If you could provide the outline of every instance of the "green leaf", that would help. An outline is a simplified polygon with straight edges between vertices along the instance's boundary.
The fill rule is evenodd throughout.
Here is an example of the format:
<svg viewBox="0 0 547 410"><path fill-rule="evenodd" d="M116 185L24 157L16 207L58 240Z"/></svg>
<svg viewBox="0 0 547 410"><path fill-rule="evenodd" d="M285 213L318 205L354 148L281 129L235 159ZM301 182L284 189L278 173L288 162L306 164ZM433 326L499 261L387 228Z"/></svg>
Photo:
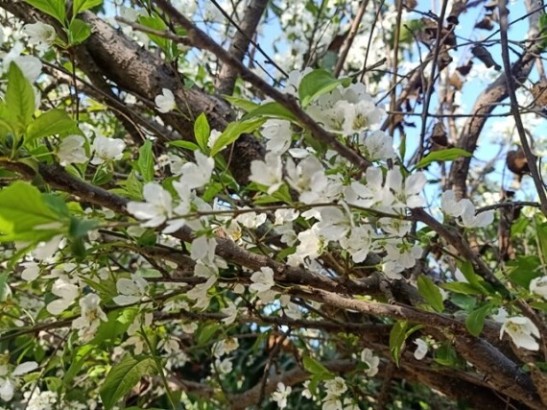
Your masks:
<svg viewBox="0 0 547 410"><path fill-rule="evenodd" d="M197 345L202 346L208 342L219 329L220 328L220 324L216 322L214 322L206 325L201 328L197 337Z"/></svg>
<svg viewBox="0 0 547 410"><path fill-rule="evenodd" d="M441 285L443 289L453 292L466 295L482 295L483 291L468 283L462 282L448 282L450 283L445 283Z"/></svg>
<svg viewBox="0 0 547 410"><path fill-rule="evenodd" d="M514 283L528 290L531 280L542 275L540 270L542 265L539 257L535 255L521 255L514 260L506 262L509 269L509 279Z"/></svg>
<svg viewBox="0 0 547 410"><path fill-rule="evenodd" d="M194 151L199 149L199 146L194 143L189 141L178 140L176 141L172 141L168 142L168 145L189 150Z"/></svg>
<svg viewBox="0 0 547 410"><path fill-rule="evenodd" d="M206 117L205 113L201 113L196 120L194 124L194 133L196 141L200 148L203 153L208 153L208 146L207 146L210 135L210 127Z"/></svg>
<svg viewBox="0 0 547 410"><path fill-rule="evenodd" d="M29 4L47 14L53 17L57 20L64 26L65 24L66 13L65 8L65 0L25 0L25 2Z"/></svg>
<svg viewBox="0 0 547 410"><path fill-rule="evenodd" d="M425 167L433 162L437 161L441 162L448 161L452 161L461 157L471 157L472 154L460 148L450 148L441 150L437 151L433 151L420 160L418 164L416 165L416 169L424 168Z"/></svg>
<svg viewBox="0 0 547 410"><path fill-rule="evenodd" d="M466 329L474 336L479 336L484 326L484 321L487 315L492 311L493 307L490 303L488 303L470 312L465 321Z"/></svg>
<svg viewBox="0 0 547 410"><path fill-rule="evenodd" d="M118 309L108 313L106 322L101 322L95 336L90 343L94 345L98 345L105 341L114 339L124 334L135 319L138 313L138 308L128 307L126 308ZM116 294L115 286L112 293Z"/></svg>
<svg viewBox="0 0 547 410"><path fill-rule="evenodd" d="M93 220L85 219L80 219L72 217L70 221L69 230L69 236L73 238L81 238L85 236L91 230L95 229L99 225L97 221Z"/></svg>
<svg viewBox="0 0 547 410"><path fill-rule="evenodd" d="M74 0L73 5L73 17L80 13L84 11L100 5L103 3L103 0Z"/></svg>
<svg viewBox="0 0 547 410"><path fill-rule="evenodd" d="M474 287L478 290L484 295L488 295L491 293L487 288L489 285L485 282L483 278L477 275L474 270L473 266L470 261L466 261L458 264L460 270L470 285Z"/></svg>
<svg viewBox="0 0 547 410"><path fill-rule="evenodd" d="M21 70L15 63L11 63L7 77L8 81L7 89L5 97L5 103L8 116L15 120L16 124L23 129L25 129L32 119L35 109L35 96L30 82L26 79Z"/></svg>
<svg viewBox="0 0 547 410"><path fill-rule="evenodd" d="M151 15L153 16L140 16L137 21L141 24L154 30L162 31L167 30L167 26L160 16L156 14ZM171 41L167 38L148 33L147 34L151 41L158 45L160 48L169 58L171 55L170 47Z"/></svg>
<svg viewBox="0 0 547 410"><path fill-rule="evenodd" d="M0 273L0 302L4 302L6 295L6 293L9 288L7 284L9 275L8 272L2 272L4 273Z"/></svg>
<svg viewBox="0 0 547 410"><path fill-rule="evenodd" d="M540 224L536 219L536 230L541 252L543 256L542 260L544 261L547 260L547 223L544 223Z"/></svg>
<svg viewBox="0 0 547 410"><path fill-rule="evenodd" d="M78 19L73 19L69 27L69 41L71 45L77 45L83 43L91 34L91 28L87 23L82 20Z"/></svg>
<svg viewBox="0 0 547 410"><path fill-rule="evenodd" d="M333 378L334 374L330 371L321 363L310 356L304 356L303 361L303 365L305 370L312 375L317 377L323 380Z"/></svg>
<svg viewBox="0 0 547 410"><path fill-rule="evenodd" d="M317 97L331 91L347 80L335 78L331 73L323 69L316 69L303 77L300 83L298 93L299 93L299 97L302 107L305 107Z"/></svg>
<svg viewBox="0 0 547 410"><path fill-rule="evenodd" d="M145 376L151 375L157 372L156 365L152 357L145 357L141 359L126 356L121 362L112 368L106 377L100 391L100 395L106 410L112 409L119 401L126 394Z"/></svg>
<svg viewBox="0 0 547 410"><path fill-rule="evenodd" d="M144 182L149 182L153 180L154 176L154 155L152 149L152 142L148 139L139 149L139 156L137 162L138 168Z"/></svg>
<svg viewBox="0 0 547 410"><path fill-rule="evenodd" d="M259 106L242 117L242 120L247 120L258 117L265 118L275 118L287 120L293 122L297 122L297 119L292 112L280 104L276 102L269 102Z"/></svg>
<svg viewBox="0 0 547 410"><path fill-rule="evenodd" d="M224 96L224 97L231 105L241 109L246 112L249 112L259 107L260 105L258 104L243 98L231 96Z"/></svg>
<svg viewBox="0 0 547 410"><path fill-rule="evenodd" d="M444 366L452 367L456 367L459 363L458 357L456 352L452 346L445 341L439 348L435 350L434 355L434 360L438 363Z"/></svg>
<svg viewBox="0 0 547 410"><path fill-rule="evenodd" d="M390 332L389 345L390 351L396 365L399 366L400 358L402 351L407 335L408 321L397 321L393 326Z"/></svg>
<svg viewBox="0 0 547 410"><path fill-rule="evenodd" d="M32 121L27 128L25 142L29 142L39 138L60 134L81 133L75 121L63 110L58 109L54 109L44 113Z"/></svg>
<svg viewBox="0 0 547 410"><path fill-rule="evenodd" d="M430 278L424 275L419 275L417 282L418 290L420 294L429 304L435 311L441 313L444 309L444 307L442 295L438 286L436 286Z"/></svg>
<svg viewBox="0 0 547 410"><path fill-rule="evenodd" d="M38 189L25 182L17 181L0 192L0 234L1 232L0 241L28 241L34 243L41 241L47 240L62 232L63 225L65 225L69 222L56 213L49 207Z"/></svg>
<svg viewBox="0 0 547 410"><path fill-rule="evenodd" d="M264 119L254 119L250 120L247 120L235 122L230 123L218 138L213 145L210 155L214 156L224 148L238 139L241 134L248 133L252 132L259 128L265 121Z"/></svg>
<svg viewBox="0 0 547 410"><path fill-rule="evenodd" d="M74 378L82 368L87 358L95 347L90 344L86 344L76 349L73 353L70 363L71 363L69 369L65 373L63 380L63 384L67 387L71 387L71 383Z"/></svg>

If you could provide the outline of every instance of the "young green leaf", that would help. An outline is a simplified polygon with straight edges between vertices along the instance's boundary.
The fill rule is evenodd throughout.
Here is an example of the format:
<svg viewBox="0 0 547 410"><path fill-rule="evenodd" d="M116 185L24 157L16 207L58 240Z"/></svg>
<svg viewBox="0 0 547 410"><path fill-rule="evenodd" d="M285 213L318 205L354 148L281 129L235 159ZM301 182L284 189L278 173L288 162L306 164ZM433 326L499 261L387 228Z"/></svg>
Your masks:
<svg viewBox="0 0 547 410"><path fill-rule="evenodd" d="M440 289L433 282L430 278L424 275L419 275L417 282L418 290L420 294L431 307L437 312L442 312L444 309L443 298Z"/></svg>
<svg viewBox="0 0 547 410"><path fill-rule="evenodd" d="M139 359L130 356L126 356L121 362L113 367L108 374L101 388L100 393L101 398L106 410L112 409L120 400L126 394L140 381L142 377L151 375L157 372L156 365L154 359L150 357L146 357Z"/></svg>
<svg viewBox="0 0 547 410"><path fill-rule="evenodd" d="M324 365L310 356L304 356L303 361L304 368L307 372L324 380L334 377L333 373L327 369Z"/></svg>
<svg viewBox="0 0 547 410"><path fill-rule="evenodd" d="M64 110L54 109L44 113L32 121L28 126L26 131L25 142L27 143L36 139L57 134L62 134L66 135L72 133L81 133L76 123Z"/></svg>
<svg viewBox="0 0 547 410"><path fill-rule="evenodd" d="M249 112L259 107L260 105L251 101L248 100L240 97L228 96L224 96L225 99L233 106L241 109L246 112Z"/></svg>
<svg viewBox="0 0 547 410"><path fill-rule="evenodd" d="M148 139L139 149L139 156L137 161L138 169L145 183L153 180L154 176L154 155L152 149L152 142Z"/></svg>
<svg viewBox="0 0 547 410"><path fill-rule="evenodd" d="M71 45L77 45L83 43L91 34L91 28L87 23L82 20L78 19L73 19L69 27L69 41Z"/></svg>
<svg viewBox="0 0 547 410"><path fill-rule="evenodd" d="M265 121L264 119L256 118L255 119L236 122L230 123L218 138L213 145L210 155L214 156L224 148L232 143L238 139L241 134L252 132L259 128Z"/></svg>
<svg viewBox="0 0 547 410"><path fill-rule="evenodd" d="M210 127L205 113L201 113L196 120L194 124L194 134L198 145L203 153L208 153L208 142L210 135Z"/></svg>
<svg viewBox="0 0 547 410"><path fill-rule="evenodd" d="M66 13L65 8L65 0L25 0L25 2L29 4L47 14L53 17L57 20L63 25L65 24Z"/></svg>
<svg viewBox="0 0 547 410"><path fill-rule="evenodd" d="M396 365L399 366L400 358L406 337L406 333L408 328L408 321L397 321L393 326L390 333L389 344L390 351Z"/></svg>
<svg viewBox="0 0 547 410"><path fill-rule="evenodd" d="M493 309L492 305L488 303L482 306L481 307L470 312L465 321L466 329L474 336L479 336L484 326L484 321L486 317Z"/></svg>
<svg viewBox="0 0 547 410"><path fill-rule="evenodd" d="M16 124L23 131L31 121L35 110L35 96L30 82L26 79L21 70L15 63L11 63L9 69L7 78L8 82L5 98L6 113L8 117L8 122Z"/></svg>
<svg viewBox="0 0 547 410"><path fill-rule="evenodd" d="M26 241L34 243L47 240L65 230L69 220L64 220L61 216L55 213L46 203L40 191L33 186L25 182L17 181L12 184L8 187L0 191L0 231L2 234L0 241Z"/></svg>
<svg viewBox="0 0 547 410"><path fill-rule="evenodd" d="M331 91L337 87L345 81L344 79L336 79L329 71L322 69L316 69L304 76L300 83L298 92L300 101L302 106L305 107L319 96Z"/></svg>
<svg viewBox="0 0 547 410"><path fill-rule="evenodd" d="M247 120L258 117L261 118L271 118L284 119L293 122L297 122L297 119L292 112L280 104L276 102L270 102L262 104L242 117L242 120Z"/></svg>
<svg viewBox="0 0 547 410"><path fill-rule="evenodd" d="M447 161L452 161L461 157L468 157L472 156L472 154L460 148L450 148L441 150L437 151L433 151L420 160L418 164L416 165L416 169L423 168L432 163L436 161L442 162Z"/></svg>
<svg viewBox="0 0 547 410"><path fill-rule="evenodd" d="M84 11L100 5L103 3L103 0L74 0L73 5L73 17L80 13Z"/></svg>

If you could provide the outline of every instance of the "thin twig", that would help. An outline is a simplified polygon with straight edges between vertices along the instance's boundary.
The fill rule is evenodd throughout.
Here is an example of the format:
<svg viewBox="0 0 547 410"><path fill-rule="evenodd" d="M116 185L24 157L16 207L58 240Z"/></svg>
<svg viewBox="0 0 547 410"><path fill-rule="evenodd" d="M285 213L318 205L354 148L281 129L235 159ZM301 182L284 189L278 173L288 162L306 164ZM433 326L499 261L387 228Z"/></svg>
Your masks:
<svg viewBox="0 0 547 410"><path fill-rule="evenodd" d="M511 111L513 115L517 132L528 164L528 166L538 194L543 214L547 216L547 197L537 165L536 157L532 152L526 134L519 110L518 102L515 91L516 87L514 78L512 73L508 45L508 38L507 34L508 24L508 12L505 0L500 0L498 3L500 18L500 32L502 59L506 79L507 89L511 105Z"/></svg>

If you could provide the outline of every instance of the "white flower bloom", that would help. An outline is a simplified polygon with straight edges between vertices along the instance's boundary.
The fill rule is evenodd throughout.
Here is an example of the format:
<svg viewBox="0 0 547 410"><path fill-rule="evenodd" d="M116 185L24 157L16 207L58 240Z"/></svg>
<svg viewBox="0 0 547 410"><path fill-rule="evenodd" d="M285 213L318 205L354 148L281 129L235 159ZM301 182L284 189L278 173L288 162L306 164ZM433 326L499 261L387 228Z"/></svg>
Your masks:
<svg viewBox="0 0 547 410"><path fill-rule="evenodd" d="M317 224L317 229L320 235L327 240L336 241L345 236L351 230L351 221L349 215L338 207L324 207L319 210L319 221Z"/></svg>
<svg viewBox="0 0 547 410"><path fill-rule="evenodd" d="M117 305L122 306L139 302L144 297L147 295L146 289L147 291L148 282L139 274L135 273L131 275L131 279L125 278L120 278L116 283L116 288L119 295L112 299Z"/></svg>
<svg viewBox="0 0 547 410"><path fill-rule="evenodd" d="M283 184L282 173L282 164L280 155L276 153L270 152L266 154L264 161L258 160L251 161L251 175L249 176L249 180L268 187L268 194L274 193Z"/></svg>
<svg viewBox="0 0 547 410"><path fill-rule="evenodd" d="M208 294L208 290L215 284L216 280L216 276L211 276L206 282L193 286L195 287L186 293L187 297L195 301L194 308L199 309L204 309L208 306L210 301L210 297Z"/></svg>
<svg viewBox="0 0 547 410"><path fill-rule="evenodd" d="M0 365L0 398L6 402L11 401L15 393L15 389L17 384L17 378L34 370L38 367L38 363L34 362L25 362L20 364L16 367L11 372L6 364Z"/></svg>
<svg viewBox="0 0 547 410"><path fill-rule="evenodd" d="M207 156L197 150L195 150L194 155L196 162L188 162L183 165L181 169L181 174L180 183L186 187L189 190L202 187L208 183L211 177L214 166L214 159Z"/></svg>
<svg viewBox="0 0 547 410"><path fill-rule="evenodd" d="M443 212L451 216L456 217L460 216L463 211L463 201L457 201L453 190L446 190L441 196L441 208Z"/></svg>
<svg viewBox="0 0 547 410"><path fill-rule="evenodd" d="M298 239L299 243L294 254L288 256L288 264L292 266L296 266L304 262L304 259L309 258L313 260L319 257L321 254L325 244L319 233L317 224L314 224L311 229L303 231L298 234Z"/></svg>
<svg viewBox="0 0 547 410"><path fill-rule="evenodd" d="M489 225L493 223L494 217L494 211L492 210L487 211L479 213L475 216L475 208L473 204L469 201L465 201L463 207L463 211L461 215L462 225L467 228L477 228L484 227Z"/></svg>
<svg viewBox="0 0 547 410"><path fill-rule="evenodd" d="M230 354L232 352L236 350L239 346L238 340L235 338L229 338L218 341L212 347L212 353L215 358L220 358L224 355Z"/></svg>
<svg viewBox="0 0 547 410"><path fill-rule="evenodd" d="M287 400L293 389L289 386L285 386L283 383L279 382L277 386L277 390L272 394L272 400L274 400L277 404L277 406L281 409L285 408L287 405Z"/></svg>
<svg viewBox="0 0 547 410"><path fill-rule="evenodd" d="M342 407L342 403L340 399L336 396L331 395L327 395L324 399L321 409L324 410L340 410Z"/></svg>
<svg viewBox="0 0 547 410"><path fill-rule="evenodd" d="M422 360L427 354L429 346L428 345L423 339L419 338L414 341L414 342L417 346L416 351L415 349L414 355L415 359L420 360Z"/></svg>
<svg viewBox="0 0 547 410"><path fill-rule="evenodd" d="M267 216L265 213L258 214L258 215L254 212L244 212L236 217L235 220L240 224L248 228L252 229L256 228L260 226L266 222Z"/></svg>
<svg viewBox="0 0 547 410"><path fill-rule="evenodd" d="M93 337L101 322L102 321L107 321L108 319L106 315L100 306L100 300L99 296L93 293L90 293L81 298L79 303L81 308L81 316L72 322L72 326L74 329L78 329L78 335L84 342L89 340Z"/></svg>
<svg viewBox="0 0 547 410"><path fill-rule="evenodd" d="M67 309L74 301L78 296L80 291L78 286L73 284L65 277L60 277L53 284L51 292L60 298L53 301L48 304L47 307L48 312L54 315L58 315Z"/></svg>
<svg viewBox="0 0 547 410"><path fill-rule="evenodd" d="M226 358L222 360L218 359L215 362L215 367L217 371L218 371L220 375L225 375L231 372L233 368L233 365L231 359L227 358Z"/></svg>
<svg viewBox="0 0 547 410"><path fill-rule="evenodd" d="M368 167L365 174L366 180L366 185L356 181L352 182L350 186L346 188L344 195L347 203L353 205L364 208L379 208L379 210L386 210L390 212L391 208L383 208L382 203L392 203L392 195L383 188L383 176L380 168L372 167Z"/></svg>
<svg viewBox="0 0 547 410"><path fill-rule="evenodd" d="M374 377L378 372L378 368L380 361L379 357L374 355L373 350L366 348L361 352L361 361L367 364L368 368L365 373L370 377Z"/></svg>
<svg viewBox="0 0 547 410"><path fill-rule="evenodd" d="M403 182L403 177L399 167L394 167L393 169L388 170L386 178L385 189L393 195L394 199L393 206L398 207L416 208L425 206L425 201L421 195L421 193L427 181L424 174L422 172L418 172L411 175Z"/></svg>
<svg viewBox="0 0 547 410"><path fill-rule="evenodd" d="M327 394L327 395L332 396L338 397L342 395L343 393L347 391L347 386L344 379L338 376L333 379L328 380L325 382L325 386Z"/></svg>
<svg viewBox="0 0 547 410"><path fill-rule="evenodd" d="M399 240L388 240L385 247L387 254L384 258L383 272L390 278L395 279L401 278L400 277L399 273L407 269L414 267L417 259L419 259L422 255L422 248L417 244L413 244Z"/></svg>
<svg viewBox="0 0 547 410"><path fill-rule="evenodd" d="M363 147L365 156L368 160L372 161L385 160L394 158L396 155L393 145L393 139L383 131L377 130L367 135L361 143Z"/></svg>
<svg viewBox="0 0 547 410"><path fill-rule="evenodd" d="M148 221L142 224L143 227L157 227L164 223L167 219L172 217L172 198L169 192L163 188L160 184L153 182L148 182L143 189L143 196L146 202L129 202L127 206L128 212L135 216L138 219L145 220Z"/></svg>
<svg viewBox="0 0 547 410"><path fill-rule="evenodd" d="M275 218L274 225L282 225L288 222L291 222L298 218L299 214L298 210L292 209L279 209L274 212Z"/></svg>
<svg viewBox="0 0 547 410"><path fill-rule="evenodd" d="M37 22L33 24L28 24L24 26L23 30L29 37L29 43L40 46L51 46L54 42L56 38L56 33L54 28L50 25L41 22Z"/></svg>
<svg viewBox="0 0 547 410"><path fill-rule="evenodd" d="M500 335L500 339L502 338L504 333L508 333L515 345L520 348L521 347L528 350L539 350L539 345L535 339L540 337L539 329L536 326L529 318L523 316L507 317L501 328Z"/></svg>
<svg viewBox="0 0 547 410"><path fill-rule="evenodd" d="M254 272L251 277L251 281L253 282L249 287L250 290L254 292L264 292L270 290L275 284L274 278L274 274L273 270L269 267L263 267L258 271Z"/></svg>
<svg viewBox="0 0 547 410"><path fill-rule="evenodd" d="M352 228L350 235L346 237L342 237L339 242L341 247L350 253L354 262L357 263L363 262L366 258L370 250L372 243L372 239L376 235L369 225L361 225L356 227Z"/></svg>
<svg viewBox="0 0 547 410"><path fill-rule="evenodd" d="M21 274L21 278L26 281L32 281L36 279L39 275L40 271L40 267L37 263L33 262L25 262L23 263L19 264L25 268L22 272Z"/></svg>
<svg viewBox="0 0 547 410"><path fill-rule="evenodd" d="M229 301L227 302L228 306L224 308L220 309L220 312L225 315L227 316L221 320L224 324L229 325L235 322L237 315L238 311L236 306L233 302Z"/></svg>
<svg viewBox="0 0 547 410"><path fill-rule="evenodd" d="M95 165L99 165L112 160L117 160L121 159L126 145L125 142L119 139L108 138L97 134L93 142L92 149L94 152L93 157L91 163Z"/></svg>
<svg viewBox="0 0 547 410"><path fill-rule="evenodd" d="M190 256L194 261L199 261L206 265L214 265L215 250L217 245L216 239L213 237L210 238L204 235L201 235L192 241Z"/></svg>
<svg viewBox="0 0 547 410"><path fill-rule="evenodd" d="M529 286L530 292L531 292L540 296L544 298L545 299L547 299L547 276L544 276L535 278L530 282Z"/></svg>
<svg viewBox="0 0 547 410"><path fill-rule="evenodd" d="M290 146L292 137L291 124L287 120L269 119L263 126L262 134L267 140L266 147L267 151L279 154L280 155L288 150Z"/></svg>
<svg viewBox="0 0 547 410"><path fill-rule="evenodd" d="M174 95L172 91L168 89L164 88L162 90L162 94L157 95L155 98L155 102L157 110L162 113L168 113L176 108L176 104Z"/></svg>
<svg viewBox="0 0 547 410"><path fill-rule="evenodd" d="M73 163L77 164L84 163L88 160L85 150L84 146L85 142L85 138L79 135L71 135L64 138L61 142L58 150L57 155L60 161L60 165L65 166Z"/></svg>

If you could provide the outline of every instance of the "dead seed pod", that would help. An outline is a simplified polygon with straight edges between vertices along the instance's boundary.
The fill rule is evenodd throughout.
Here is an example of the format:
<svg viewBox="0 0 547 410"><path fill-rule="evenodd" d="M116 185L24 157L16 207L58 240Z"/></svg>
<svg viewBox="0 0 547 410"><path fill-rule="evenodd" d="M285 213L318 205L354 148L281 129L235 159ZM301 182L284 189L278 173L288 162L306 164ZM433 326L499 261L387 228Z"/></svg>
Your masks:
<svg viewBox="0 0 547 410"><path fill-rule="evenodd" d="M488 68L494 67L496 71L500 71L501 70L501 66L496 63L491 54L486 48L480 45L479 45L472 47L471 51L473 55L486 65L487 69Z"/></svg>
<svg viewBox="0 0 547 410"><path fill-rule="evenodd" d="M506 162L508 169L518 177L518 181L520 182L523 176L529 174L530 170L528 164L524 151L521 148L507 152Z"/></svg>

